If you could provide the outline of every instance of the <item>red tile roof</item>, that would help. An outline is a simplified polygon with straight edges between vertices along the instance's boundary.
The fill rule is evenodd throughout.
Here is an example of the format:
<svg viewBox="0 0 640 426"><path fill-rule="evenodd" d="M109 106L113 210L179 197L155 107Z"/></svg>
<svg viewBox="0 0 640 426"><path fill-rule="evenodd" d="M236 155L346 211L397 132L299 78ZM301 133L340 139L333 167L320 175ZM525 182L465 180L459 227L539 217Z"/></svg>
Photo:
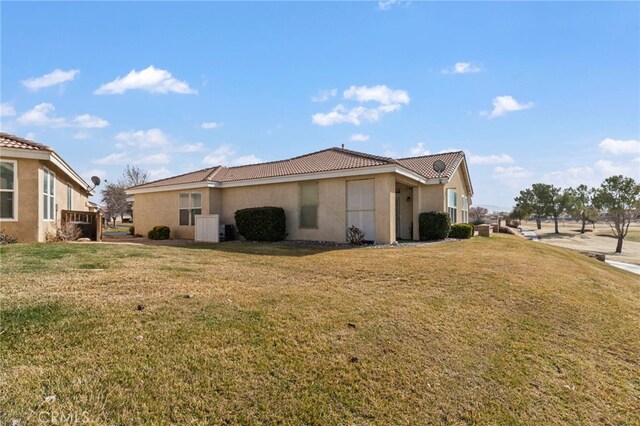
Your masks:
<svg viewBox="0 0 640 426"><path fill-rule="evenodd" d="M447 177L451 176L464 156L464 152L456 152L401 159L396 160L391 158L353 151L341 148L331 148L285 160L243 166L231 167L217 166L152 182L134 187L138 189L210 181L215 182L230 182L266 178L351 169L384 165L389 164L396 164L408 169L428 179L439 177L432 169L433 162L439 159L445 162L447 166L441 177Z"/></svg>
<svg viewBox="0 0 640 426"><path fill-rule="evenodd" d="M51 147L37 143L33 141L9 134L8 133L0 132L0 148L11 148L31 150L40 151L47 151L52 152L53 150Z"/></svg>

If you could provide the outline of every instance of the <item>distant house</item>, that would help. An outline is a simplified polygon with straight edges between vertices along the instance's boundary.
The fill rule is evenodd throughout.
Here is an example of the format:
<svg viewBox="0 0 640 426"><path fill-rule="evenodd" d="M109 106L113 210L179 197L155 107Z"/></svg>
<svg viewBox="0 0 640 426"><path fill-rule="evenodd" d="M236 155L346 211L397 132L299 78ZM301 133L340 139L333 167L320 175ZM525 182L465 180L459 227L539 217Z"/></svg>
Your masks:
<svg viewBox="0 0 640 426"><path fill-rule="evenodd" d="M0 132L0 228L10 235L17 237L19 242L28 242L43 241L47 227L60 220L60 210L90 211L91 205L87 199L92 193L87 183L50 147L23 138Z"/></svg>
<svg viewBox="0 0 640 426"><path fill-rule="evenodd" d="M170 226L174 238L194 239L195 216L201 214L219 214L221 224L235 224L234 214L237 210L249 207L274 206L283 207L286 213L288 238L295 240L313 240L345 242L347 228L353 225L365 231L365 239L382 243L390 243L400 239L418 239L418 216L420 212L437 211L449 212L453 222L467 222L473 191L464 152L454 152L409 158L394 159L338 148L332 148L281 161L234 167L217 166L128 188L127 194L134 196L134 214L136 231L144 235L155 225ZM439 174L433 169L433 163L438 160L444 162L445 169Z"/></svg>

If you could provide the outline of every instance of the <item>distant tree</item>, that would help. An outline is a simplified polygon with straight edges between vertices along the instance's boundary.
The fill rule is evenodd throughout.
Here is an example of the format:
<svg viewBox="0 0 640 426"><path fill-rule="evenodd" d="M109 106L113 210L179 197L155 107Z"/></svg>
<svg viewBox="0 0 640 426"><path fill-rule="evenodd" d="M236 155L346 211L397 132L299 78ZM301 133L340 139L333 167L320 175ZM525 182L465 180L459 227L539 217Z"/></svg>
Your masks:
<svg viewBox="0 0 640 426"><path fill-rule="evenodd" d="M141 185L149 181L149 172L143 170L135 166L127 165L124 170L119 182L125 189L135 186Z"/></svg>
<svg viewBox="0 0 640 426"><path fill-rule="evenodd" d="M624 239L627 235L630 223L640 210L640 186L631 178L618 175L607 178L595 191L594 204L600 210L605 212L605 218L617 240L616 253L621 253Z"/></svg>
<svg viewBox="0 0 640 426"><path fill-rule="evenodd" d="M488 214L488 209L483 207L472 207L470 208L469 209L469 216L471 220L472 223L477 224L483 223L483 221Z"/></svg>
<svg viewBox="0 0 640 426"><path fill-rule="evenodd" d="M590 223L594 224L599 218L599 213L597 208L593 204L593 200L595 193L595 189L589 189L586 185L582 184L575 189L570 188L566 191L570 191L572 195L572 202L567 211L575 218L581 222L581 234L585 233L586 224Z"/></svg>
<svg viewBox="0 0 640 426"><path fill-rule="evenodd" d="M559 227L558 222L559 216L569 209L573 203L573 191L567 190L563 190L552 185L547 185L548 195L551 202L549 212L554 220L555 233L559 235Z"/></svg>
<svg viewBox="0 0 640 426"><path fill-rule="evenodd" d="M108 210L109 217L113 222L113 226L115 226L115 221L118 215L122 216L130 207L127 198L124 186L119 183L108 183L102 191L102 200Z"/></svg>
<svg viewBox="0 0 640 426"><path fill-rule="evenodd" d="M526 217L533 215L536 221L537 229L541 229L541 219L551 214L554 202L552 187L551 185L540 183L535 183L531 188L520 191L520 195L515 198L516 206Z"/></svg>
<svg viewBox="0 0 640 426"><path fill-rule="evenodd" d="M530 213L527 213L522 207L516 206L515 206L509 214L509 217L515 220L526 220L528 217Z"/></svg>

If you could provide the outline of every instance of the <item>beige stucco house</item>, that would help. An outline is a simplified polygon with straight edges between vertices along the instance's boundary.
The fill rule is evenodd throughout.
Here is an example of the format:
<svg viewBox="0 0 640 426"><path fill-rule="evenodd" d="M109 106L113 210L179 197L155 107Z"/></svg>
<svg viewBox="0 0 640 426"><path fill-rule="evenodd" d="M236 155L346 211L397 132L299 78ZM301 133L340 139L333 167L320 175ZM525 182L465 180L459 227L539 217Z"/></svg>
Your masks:
<svg viewBox="0 0 640 426"><path fill-rule="evenodd" d="M173 238L193 239L195 215L218 214L220 224L234 224L234 215L237 210L250 207L275 206L284 208L286 214L288 239L345 242L347 228L353 224L365 232L365 239L381 243L390 243L399 239L418 240L418 214L430 211L448 211L453 222L466 222L473 192L464 152L454 152L409 158L394 159L338 148L330 148L325 150L281 161L234 167L217 166L128 188L127 194L134 197L134 220L137 232L145 235L154 225L170 226ZM444 161L446 168L439 174L434 171L433 163L437 160Z"/></svg>
<svg viewBox="0 0 640 426"><path fill-rule="evenodd" d="M44 241L45 232L49 226L60 220L60 210L90 211L89 197L92 193L87 183L50 147L16 136L0 132L0 228L9 235L17 238L19 242L29 242Z"/></svg>

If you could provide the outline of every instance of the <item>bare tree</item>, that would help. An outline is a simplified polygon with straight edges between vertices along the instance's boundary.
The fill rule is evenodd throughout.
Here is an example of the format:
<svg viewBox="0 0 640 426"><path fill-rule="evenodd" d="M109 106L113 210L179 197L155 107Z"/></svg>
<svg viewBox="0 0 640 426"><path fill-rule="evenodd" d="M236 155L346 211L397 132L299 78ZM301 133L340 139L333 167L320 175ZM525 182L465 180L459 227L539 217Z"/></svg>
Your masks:
<svg viewBox="0 0 640 426"><path fill-rule="evenodd" d="M141 185L149 181L149 172L143 170L135 166L127 165L120 179L119 178L119 182L125 189L131 187Z"/></svg>
<svg viewBox="0 0 640 426"><path fill-rule="evenodd" d="M127 198L124 186L114 183L108 183L102 191L102 200L105 204L108 210L109 217L113 221L113 225L115 228L115 221L118 215L121 215L126 212L130 207Z"/></svg>
<svg viewBox="0 0 640 426"><path fill-rule="evenodd" d="M483 207L473 207L469 208L469 216L471 220L471 222L475 224L479 224L482 223L485 218L488 214L488 209Z"/></svg>
<svg viewBox="0 0 640 426"><path fill-rule="evenodd" d="M595 206L604 211L606 219L614 235L617 239L616 253L621 253L624 239L627 235L630 223L640 210L640 186L632 178L619 175L607 178L596 191L594 199Z"/></svg>

